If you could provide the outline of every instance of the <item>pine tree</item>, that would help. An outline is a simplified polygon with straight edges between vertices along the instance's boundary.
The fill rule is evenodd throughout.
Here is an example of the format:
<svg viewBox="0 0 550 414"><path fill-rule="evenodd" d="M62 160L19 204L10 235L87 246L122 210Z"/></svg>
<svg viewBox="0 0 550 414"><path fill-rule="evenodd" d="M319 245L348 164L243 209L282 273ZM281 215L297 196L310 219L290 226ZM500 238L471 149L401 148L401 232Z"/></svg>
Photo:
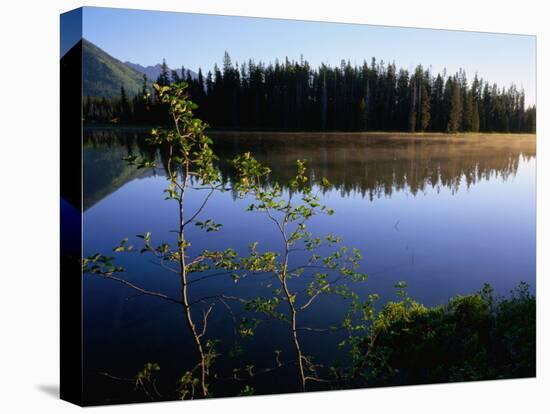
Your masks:
<svg viewBox="0 0 550 414"><path fill-rule="evenodd" d="M479 104L477 101L476 101L473 102L472 116L471 131L474 132L479 132L480 128Z"/></svg>
<svg viewBox="0 0 550 414"><path fill-rule="evenodd" d="M513 85L508 88L490 86L476 75L470 87L463 69L453 76L447 76L446 71L434 77L419 64L412 73L375 59L354 67L349 60L342 60L336 68L323 64L314 70L302 56L297 62L286 59L281 63L277 60L269 64L250 60L244 65L233 64L227 51L223 57L223 67L216 66L204 77L200 67L195 79L185 67L171 73L164 59L158 81L162 85L185 80L189 85L188 91L198 106L197 113L211 125L218 128L230 127L264 129L336 130L439 131L444 132L473 131L518 132L535 130L536 108L525 108L525 94ZM88 98L83 104L83 115L87 122L110 122L117 117L123 122L161 123L169 121L163 116L164 111L157 97L145 101L134 95L130 98L126 92L132 92L142 96L148 91L147 81L145 77L141 91L125 91L116 99Z"/></svg>
<svg viewBox="0 0 550 414"><path fill-rule="evenodd" d="M462 99L461 94L460 85L456 76L451 82L451 88L450 105L449 118L447 128L447 132L457 132L461 129L462 111Z"/></svg>
<svg viewBox="0 0 550 414"><path fill-rule="evenodd" d="M121 86L120 93L120 121L124 123L128 122L130 120L131 112L130 106L127 97L125 90L123 86Z"/></svg>
<svg viewBox="0 0 550 414"><path fill-rule="evenodd" d="M397 118L395 122L396 128L402 131L407 130L409 123L409 109L410 105L409 100L410 99L409 92L409 76L408 71L401 69L399 72L397 83Z"/></svg>
<svg viewBox="0 0 550 414"><path fill-rule="evenodd" d="M477 132L480 130L481 118L480 111L482 82L479 79L476 72L473 80L471 89L472 101L472 117L471 128L472 132Z"/></svg>
<svg viewBox="0 0 550 414"><path fill-rule="evenodd" d="M182 80L181 79L177 71L176 70L172 70L171 73L171 82L174 83L178 83Z"/></svg>
<svg viewBox="0 0 550 414"><path fill-rule="evenodd" d="M200 67L198 71L197 78L198 84L200 88L203 92L205 92L205 88L204 79L201 68Z"/></svg>
<svg viewBox="0 0 550 414"><path fill-rule="evenodd" d="M417 116L417 108L418 88L417 83L418 85L418 80L416 76L411 79L410 88L410 95L411 97L410 101L409 118L408 124L409 126L408 131L411 132L416 132Z"/></svg>
<svg viewBox="0 0 550 414"><path fill-rule="evenodd" d="M157 83L162 86L166 86L170 84L169 69L166 63L165 59L164 58L161 67L161 72L158 77L156 83Z"/></svg>
<svg viewBox="0 0 550 414"><path fill-rule="evenodd" d="M321 108L321 129L325 130L327 125L327 113L328 101L327 78L327 69L323 64L322 69L322 96L321 101L322 99Z"/></svg>
<svg viewBox="0 0 550 414"><path fill-rule="evenodd" d="M419 76L421 76L421 84L419 92L419 120L418 124L421 132L423 132L427 130L430 124L431 116L430 112L431 108L430 95L430 75L428 71L422 74L422 66L419 67L420 71Z"/></svg>
<svg viewBox="0 0 550 414"><path fill-rule="evenodd" d="M473 124L474 108L473 97L471 91L466 91L464 95L463 107L462 116L463 119L462 124L462 130L469 132L473 130Z"/></svg>
<svg viewBox="0 0 550 414"><path fill-rule="evenodd" d="M360 118L360 130L362 131L366 131L367 129L367 107L365 98L362 98L360 102L359 108Z"/></svg>

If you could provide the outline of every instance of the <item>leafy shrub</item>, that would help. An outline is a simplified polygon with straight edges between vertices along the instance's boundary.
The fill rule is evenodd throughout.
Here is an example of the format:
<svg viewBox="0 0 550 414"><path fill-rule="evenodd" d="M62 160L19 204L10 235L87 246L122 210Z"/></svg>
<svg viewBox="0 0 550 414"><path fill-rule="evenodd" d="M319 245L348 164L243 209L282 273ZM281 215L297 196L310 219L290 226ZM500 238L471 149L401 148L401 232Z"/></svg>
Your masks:
<svg viewBox="0 0 550 414"><path fill-rule="evenodd" d="M427 307L404 295L401 301L388 303L373 317L365 335L352 342L354 365L352 372L352 383L356 386L396 385L527 377L536 376L536 327L536 302L525 283L520 283L509 298L496 300L489 284L476 294L453 297L445 306Z"/></svg>

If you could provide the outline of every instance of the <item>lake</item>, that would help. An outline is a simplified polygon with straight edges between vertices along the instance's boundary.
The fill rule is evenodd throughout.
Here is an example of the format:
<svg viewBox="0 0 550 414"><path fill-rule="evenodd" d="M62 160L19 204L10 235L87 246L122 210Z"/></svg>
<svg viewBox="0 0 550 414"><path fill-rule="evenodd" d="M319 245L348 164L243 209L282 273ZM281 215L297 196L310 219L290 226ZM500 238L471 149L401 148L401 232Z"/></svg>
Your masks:
<svg viewBox="0 0 550 414"><path fill-rule="evenodd" d="M364 254L360 269L370 275L367 281L352 286L360 295L381 294L381 303L396 298L395 283L405 280L410 296L427 305L443 304L454 295L473 293L489 282L498 295L505 295L522 280L535 289L536 191L536 141L534 135L364 134L213 132L214 148L220 159L218 167L228 185L236 178L227 160L248 151L271 168L270 180L286 183L293 175L296 159L306 159L312 177L326 177L335 187L321 194L322 202L336 211L333 216L314 217L309 228L320 236L331 233L342 236L344 245L358 248ZM195 358L180 307L151 297L137 296L122 285L88 275L84 277L84 368L90 400L127 401L116 381L100 373L131 378L147 361L159 362L163 373L175 383ZM166 176L162 167L144 172L127 165L121 158L130 154L154 156L161 167L163 157L144 142L146 131L92 128L84 130L84 255L100 252L109 255L124 237L139 246L136 235L151 231L153 241L173 240L177 217L176 204L165 200ZM263 216L245 212L248 203L230 191L213 195L202 215L223 224L221 231L209 234L193 228L188 236L195 248L222 249L230 247L244 253L251 242L257 241L262 249L281 250L272 223ZM254 339L241 344L246 351L236 365L253 364L257 370L274 364L273 349L281 350L281 359L292 356L287 329L277 322L261 323ZM117 254L116 263L126 267L129 280L162 292L178 291L178 280L145 254ZM213 278L196 289L196 295L237 292L249 298L268 294L272 288L270 278L252 278L236 285L231 279ZM235 341L233 325L226 309L219 306L213 312L210 330L220 342L219 371L229 373L236 362L226 355ZM326 296L304 316L304 323L318 328L338 322L347 308L346 301ZM320 362L342 356L334 347L344 336L343 332L304 334L304 348ZM285 392L294 388L295 373L284 367L271 373L254 377L257 393ZM189 208L198 207L203 199L201 194L190 193ZM222 386L215 395L225 395ZM241 317L239 308L233 316Z"/></svg>

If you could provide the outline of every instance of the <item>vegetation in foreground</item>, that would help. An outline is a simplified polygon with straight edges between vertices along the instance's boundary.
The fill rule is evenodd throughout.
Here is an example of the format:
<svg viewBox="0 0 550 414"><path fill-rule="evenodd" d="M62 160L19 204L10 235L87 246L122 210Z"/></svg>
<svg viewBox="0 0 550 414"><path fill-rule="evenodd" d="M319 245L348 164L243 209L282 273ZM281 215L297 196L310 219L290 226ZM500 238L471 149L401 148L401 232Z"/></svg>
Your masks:
<svg viewBox="0 0 550 414"><path fill-rule="evenodd" d="M158 391L155 378L161 371L159 364L148 361L133 379L112 377L131 383L149 399L189 399L215 396L222 386L215 362L222 357L217 346L219 342L208 323L216 305L223 306L232 316L236 307L245 315L239 322L233 317L235 328L243 338L253 338L257 326L270 318L286 325L289 343L295 354L282 363L279 350L274 349L276 366L261 368L263 374L268 374L285 365L291 367L296 391L397 384L407 384L532 376L535 368L535 302L526 285L521 285L509 300L496 301L488 285L479 294L454 298L444 307L427 308L407 297L404 284L398 285L401 301L388 303L377 313L376 306L377 295L370 295L365 302L352 290L352 282L364 282L367 276L357 270L361 256L360 251L341 246L341 239L331 234L321 237L313 235L308 228L309 219L318 214L332 215L332 210L321 204L303 161L297 161L297 173L288 184L293 193L287 197L280 184L269 179L270 170L247 153L235 158L232 163L240 178L233 188L239 197L251 200L247 211L261 214L273 224L282 251L263 251L257 242L252 242L247 255L241 255L230 247L221 251L192 250L187 230L191 224L207 232L217 232L223 224L200 217L213 192L230 190L220 180L220 172L215 168L212 141L204 134L207 125L194 116L195 105L189 98L185 82L167 86L155 85L161 104L174 121L171 130L153 129L150 142L168 153L166 198L177 206L176 238L155 244L149 232L138 236L143 242L141 249L135 249L126 237L114 249L114 253L137 253L151 255L167 271L173 273L179 281L179 291L169 293L159 292L135 283L123 268L114 264L114 258L98 253L83 260L83 272L121 284L137 293L178 304L185 317L185 330L195 348L196 360L174 383L173 389ZM196 284L211 277L230 277L235 283L244 278L264 275L274 281L272 290L264 296L248 298L220 293L196 298ZM338 366L337 361L313 361L303 339L307 331L332 332L341 328L348 331L348 337L340 346L349 348L352 364L346 367ZM324 295L337 295L351 302L351 309L339 327L313 328L304 323L304 314ZM242 386L236 395L253 395L256 367L245 365L232 368L233 379ZM155 167L154 161L128 155L125 161L139 169ZM207 192L197 210L187 211L186 198ZM321 178L316 184L321 188L330 188L330 182ZM306 284L305 290L296 284L297 279ZM295 252L305 252L306 256L294 256Z"/></svg>
<svg viewBox="0 0 550 414"><path fill-rule="evenodd" d="M387 303L379 312L373 313L369 306L362 309L363 318L369 324L354 326L349 341L353 358L353 365L348 374L353 384L361 387L374 386L403 385L529 377L536 376L536 301L526 284L521 282L508 298L495 298L491 287L487 283L479 293L451 298L446 305L427 307L411 299L404 290L404 283L399 286L401 300Z"/></svg>
<svg viewBox="0 0 550 414"><path fill-rule="evenodd" d="M172 119L172 129L154 128L148 142L168 153L165 167L168 185L164 191L165 199L177 205L176 239L157 243L149 232L136 236L144 242L139 251L125 238L113 249L115 253L139 253L151 255L165 271L173 273L179 281L179 291L166 294L135 283L125 269L114 264L115 258L98 253L83 259L83 272L121 284L137 292L179 305L185 317L187 335L191 336L197 361L178 381L178 397L182 399L212 397L212 385L217 378L212 368L216 359L220 357L216 347L218 340L212 333L208 323L216 305L223 306L232 316L234 307L251 315L237 321L233 315L233 324L242 337L252 337L259 324L267 318L278 321L288 326L288 335L294 354L285 364L296 366L295 379L300 391L307 391L308 384L323 381L318 375L319 365L313 362L303 344L303 334L318 329L307 326L301 315L317 303L319 298L326 295L337 295L347 298L354 297L347 283L365 281L366 275L357 271L361 258L360 251L341 246L341 239L334 235L315 236L308 229L309 220L316 215L332 215L333 211L320 203L314 183L325 189L331 186L326 179L315 180L308 175L304 161L296 160L297 173L287 182L292 194L287 196L282 185L269 179L270 169L262 165L248 153L237 156L231 163L238 176L238 181L230 188L226 187L214 162L216 157L211 147L212 142L205 132L207 125L193 115L196 104L190 100L186 82L168 86L154 85L162 105ZM246 211L263 215L274 226L274 239L279 241L280 251L262 250L257 241L251 241L248 252L243 255L229 247L224 250L212 251L205 248L196 253L189 237L189 226L195 226L206 232L218 232L223 225L210 218L202 218L206 206L214 193L235 190L239 197L251 201ZM231 278L236 284L245 277L269 277L271 289L265 296L248 298L222 292L196 297L196 284L213 277ZM123 159L138 169L155 168L155 161L131 155ZM190 196L204 199L197 209L190 211L186 202ZM161 395L156 389L148 390L143 381L135 382L149 396ZM139 374L150 379L152 366L156 372L161 367L148 363L147 375ZM298 279L306 283L306 288L295 283ZM233 376L245 368L236 367ZM331 326L320 331L332 331ZM297 253L302 254L300 259L296 260Z"/></svg>

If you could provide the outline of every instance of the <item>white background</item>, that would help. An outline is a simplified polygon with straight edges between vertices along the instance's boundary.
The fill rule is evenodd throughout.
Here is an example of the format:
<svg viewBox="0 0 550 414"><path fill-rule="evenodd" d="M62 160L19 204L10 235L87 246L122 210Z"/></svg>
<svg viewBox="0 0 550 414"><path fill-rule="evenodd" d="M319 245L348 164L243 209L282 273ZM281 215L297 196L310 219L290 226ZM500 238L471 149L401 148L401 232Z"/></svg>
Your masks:
<svg viewBox="0 0 550 414"><path fill-rule="evenodd" d="M284 18L533 34L537 35L538 64L537 147L538 182L537 254L538 350L538 379L377 389L279 396L221 399L217 400L103 407L86 409L123 413L199 411L203 413L224 412L336 412L346 410L359 410L363 412L482 413L548 412L550 405L548 304L549 288L545 280L549 263L549 218L543 214L549 207L548 127L545 123L550 105L548 99L550 52L549 12L544 9L544 1L414 0L371 1L338 0L329 2L288 0L174 1L117 0L80 2L67 0L45 1L2 0L0 16L0 141L0 411L5 413L32 412L74 412L80 409L57 399L58 381L58 330L59 158L59 131L58 110L59 14L82 5L106 6Z"/></svg>

